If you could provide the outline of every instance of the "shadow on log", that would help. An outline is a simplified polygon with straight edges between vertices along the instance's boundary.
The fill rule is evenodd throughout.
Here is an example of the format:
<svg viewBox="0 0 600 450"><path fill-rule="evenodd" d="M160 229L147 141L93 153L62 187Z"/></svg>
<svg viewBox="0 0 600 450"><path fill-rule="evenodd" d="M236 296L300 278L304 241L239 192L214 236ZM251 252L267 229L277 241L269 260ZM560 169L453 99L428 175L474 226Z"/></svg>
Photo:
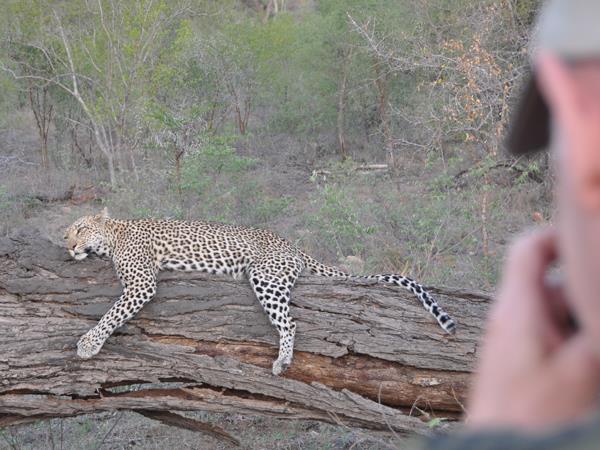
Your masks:
<svg viewBox="0 0 600 450"><path fill-rule="evenodd" d="M269 415L290 419L313 419L375 429L392 428L400 433L426 432L427 424L410 414L415 407L449 419L460 415L489 298L486 294L453 289L428 288L459 325L456 336L446 336L413 295L396 287L302 276L293 292L291 313L297 322L296 353L291 367L280 377L272 376L270 367L277 354L277 334L254 297L247 282L200 274L160 273L157 297L131 321L110 338L98 356L88 361L76 358L76 344L80 336L92 327L122 291L110 262L93 257L79 263L69 258L67 252L30 228L0 241L0 426L51 417L63 417L112 410L132 410L158 417L160 412L197 410ZM136 385L137 391L122 387Z"/></svg>

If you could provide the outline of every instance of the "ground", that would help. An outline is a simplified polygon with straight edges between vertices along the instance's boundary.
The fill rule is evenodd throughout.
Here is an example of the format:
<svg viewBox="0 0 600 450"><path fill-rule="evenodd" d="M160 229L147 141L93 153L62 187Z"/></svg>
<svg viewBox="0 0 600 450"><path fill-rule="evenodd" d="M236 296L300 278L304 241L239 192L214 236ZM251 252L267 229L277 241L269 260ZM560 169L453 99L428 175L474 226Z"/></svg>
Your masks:
<svg viewBox="0 0 600 450"><path fill-rule="evenodd" d="M112 412L66 419L55 419L26 426L8 428L0 431L0 450L33 449L95 450L104 449L129 449L162 450L168 448L183 450L211 450L235 448L230 445L191 431L173 428L131 412ZM233 414L214 414L198 413L188 415L221 427L242 441L241 449L266 450L340 450L344 449L365 450L403 449L405 440L390 433L380 433L308 421L285 421L272 418L249 417Z"/></svg>

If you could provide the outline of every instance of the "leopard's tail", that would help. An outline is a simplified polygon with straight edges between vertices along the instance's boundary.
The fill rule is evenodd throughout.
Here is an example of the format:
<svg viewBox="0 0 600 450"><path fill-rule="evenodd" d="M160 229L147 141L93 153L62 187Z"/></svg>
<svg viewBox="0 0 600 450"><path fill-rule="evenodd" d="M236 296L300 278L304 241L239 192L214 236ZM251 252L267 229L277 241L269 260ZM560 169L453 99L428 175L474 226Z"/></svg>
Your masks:
<svg viewBox="0 0 600 450"><path fill-rule="evenodd" d="M437 303L429 293L419 284L410 278L401 275L393 274L359 275L353 275L342 271L336 267L324 265L305 253L301 252L303 258L307 269L312 273L320 276L329 277L338 277L353 280L376 280L383 283L393 284L404 288L412 292L421 302L427 311L434 316L439 324L447 333L454 334L456 330L456 324L450 317Z"/></svg>

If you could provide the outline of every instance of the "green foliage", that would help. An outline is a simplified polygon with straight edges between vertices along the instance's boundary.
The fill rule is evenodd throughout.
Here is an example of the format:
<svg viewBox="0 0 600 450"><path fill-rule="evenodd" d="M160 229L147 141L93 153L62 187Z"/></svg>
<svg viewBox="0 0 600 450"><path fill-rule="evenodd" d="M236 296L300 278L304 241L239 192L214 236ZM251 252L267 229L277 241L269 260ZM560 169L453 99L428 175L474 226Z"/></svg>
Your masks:
<svg viewBox="0 0 600 450"><path fill-rule="evenodd" d="M528 162L524 169L520 174L517 179L517 183L521 184L525 184L531 177L541 179L543 176L542 170L538 161L533 160L533 161Z"/></svg>
<svg viewBox="0 0 600 450"><path fill-rule="evenodd" d="M328 185L318 191L312 202L317 212L308 218L309 227L314 227L323 237L327 241L334 245L338 252L339 256L348 255L357 255L362 253L367 236L375 232L376 228L365 224L361 221L358 205L348 187L342 184Z"/></svg>
<svg viewBox="0 0 600 450"><path fill-rule="evenodd" d="M431 429L439 428L439 427L443 425L443 423L448 419L442 418L433 418L427 422L427 426Z"/></svg>
<svg viewBox="0 0 600 450"><path fill-rule="evenodd" d="M533 22L535 15L539 8L542 0L521 0L515 3L515 13L519 20L523 22L524 24L531 25Z"/></svg>
<svg viewBox="0 0 600 450"><path fill-rule="evenodd" d="M237 214L244 218L245 223L257 226L266 226L270 221L282 216L285 213L292 202L292 198L285 196L271 196L262 184L255 180L251 179L246 179L238 189L239 198L237 210Z"/></svg>
<svg viewBox="0 0 600 450"><path fill-rule="evenodd" d="M154 133L153 138L148 140L146 146L148 148L153 148L158 147L172 152L177 151L187 152L205 139L207 135L202 117L204 112L201 105L193 103L184 106L174 107L151 100L145 106L146 112L144 119L147 127Z"/></svg>
<svg viewBox="0 0 600 450"><path fill-rule="evenodd" d="M114 164L114 155L123 151L124 146L134 147L140 140L135 134L139 132L137 116L144 103L147 83L151 79L163 52L170 50L171 28L177 26L183 6L182 1L154 0L97 1L71 0L51 5L36 1L16 2L10 1L8 5L10 21L1 21L3 51L2 62L16 77L23 90L30 89L32 84L47 86L62 93L61 101L54 102L54 116L72 119L67 123L93 127L95 142L106 159L113 188L116 183Z"/></svg>
<svg viewBox="0 0 600 450"><path fill-rule="evenodd" d="M265 224L284 213L289 205L290 199L286 197L272 197L265 188L263 183L257 181L254 171L257 161L251 158L239 156L233 146L234 138L227 136L211 136L197 149L184 158L182 170L182 189L193 194L193 198L199 203L203 218L227 222L239 222L251 225L260 225Z"/></svg>
<svg viewBox="0 0 600 450"><path fill-rule="evenodd" d="M18 104L18 90L16 82L0 71L0 128L10 125L14 116L15 104Z"/></svg>
<svg viewBox="0 0 600 450"><path fill-rule="evenodd" d="M237 179L256 164L256 160L238 156L231 144L232 137L211 137L198 149L185 157L182 169L182 189L190 190L201 196L208 195L223 188L223 185L228 184L230 179ZM226 194L226 189L221 193Z"/></svg>
<svg viewBox="0 0 600 450"><path fill-rule="evenodd" d="M132 212L133 218L147 218L154 217L155 215L152 209L148 207L140 206L133 208Z"/></svg>

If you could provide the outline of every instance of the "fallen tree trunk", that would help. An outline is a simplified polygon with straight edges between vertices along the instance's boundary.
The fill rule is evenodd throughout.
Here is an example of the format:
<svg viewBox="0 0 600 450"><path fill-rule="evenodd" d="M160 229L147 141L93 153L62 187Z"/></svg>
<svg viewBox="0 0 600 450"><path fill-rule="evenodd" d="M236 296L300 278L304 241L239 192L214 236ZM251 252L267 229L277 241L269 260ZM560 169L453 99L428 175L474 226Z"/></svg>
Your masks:
<svg viewBox="0 0 600 450"><path fill-rule="evenodd" d="M197 410L271 415L292 419L314 419L376 429L392 428L402 433L426 431L426 424L409 414L414 406L442 417L458 417L474 361L483 318L489 302L485 294L452 289L429 288L446 310L459 322L456 336L446 336L410 293L390 286L317 278L301 278L294 291L291 312L298 323L294 363L283 376L273 376L269 370L277 354L277 337L246 282L200 274L160 273L157 297L111 338L97 356L90 360L77 359L75 348L80 335L92 327L120 294L120 286L110 263L95 257L79 263L70 259L65 249L41 237L37 231L28 229L0 241L0 426L40 418L63 417L109 410L160 411L182 411Z"/></svg>

